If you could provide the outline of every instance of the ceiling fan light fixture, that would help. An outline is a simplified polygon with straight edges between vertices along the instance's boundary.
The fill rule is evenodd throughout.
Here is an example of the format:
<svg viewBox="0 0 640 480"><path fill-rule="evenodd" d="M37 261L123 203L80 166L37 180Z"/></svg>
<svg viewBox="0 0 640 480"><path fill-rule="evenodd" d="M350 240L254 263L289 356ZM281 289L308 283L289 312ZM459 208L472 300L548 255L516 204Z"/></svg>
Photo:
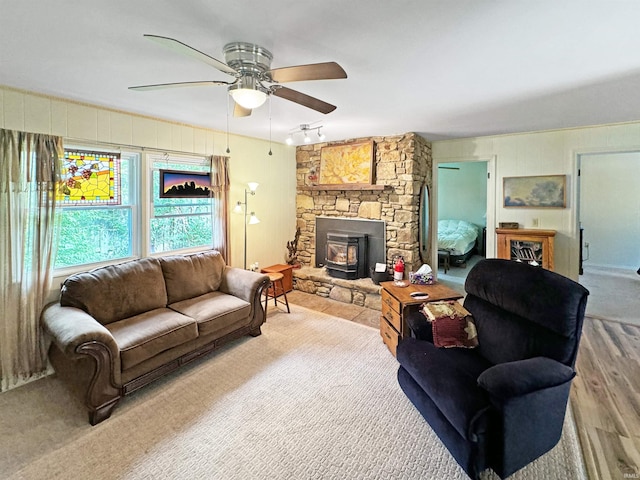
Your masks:
<svg viewBox="0 0 640 480"><path fill-rule="evenodd" d="M264 91L242 88L230 90L230 94L235 102L241 106L247 109L254 109L259 107L265 103L267 95Z"/></svg>
<svg viewBox="0 0 640 480"><path fill-rule="evenodd" d="M321 141L325 140L326 136L322 133L320 132L320 128L318 128L317 133L320 141Z"/></svg>
<svg viewBox="0 0 640 480"><path fill-rule="evenodd" d="M304 133L304 143L310 143L311 141L311 139L306 131Z"/></svg>
<svg viewBox="0 0 640 480"><path fill-rule="evenodd" d="M235 102L246 109L252 109L257 108L264 104L267 98L268 90L260 84L256 78L250 75L246 75L238 80L236 83L228 88L229 93Z"/></svg>
<svg viewBox="0 0 640 480"><path fill-rule="evenodd" d="M291 134L286 138L286 140L285 141L287 145L292 145L294 141L293 142L293 138Z"/></svg>

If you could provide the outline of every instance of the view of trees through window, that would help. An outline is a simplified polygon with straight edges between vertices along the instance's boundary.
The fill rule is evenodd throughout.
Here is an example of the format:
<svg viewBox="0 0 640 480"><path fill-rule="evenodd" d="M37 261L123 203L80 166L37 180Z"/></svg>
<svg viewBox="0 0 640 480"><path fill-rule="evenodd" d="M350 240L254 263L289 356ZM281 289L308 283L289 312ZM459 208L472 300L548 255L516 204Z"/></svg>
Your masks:
<svg viewBox="0 0 640 480"><path fill-rule="evenodd" d="M210 170L209 164L202 159L183 159L154 157L152 161L153 205L153 211L150 221L150 253L159 253L199 246L211 246L213 242L212 231L212 198L160 198L160 169L169 170L206 172Z"/></svg>
<svg viewBox="0 0 640 480"><path fill-rule="evenodd" d="M212 198L159 198L160 182L159 169L186 171L209 172L209 165L205 158L171 157L158 155L121 152L120 167L121 205L59 205L56 212L59 217L59 241L54 268L59 269L178 250L212 246L213 241L212 222ZM148 219L141 205L141 171L146 166L149 170L151 205ZM142 238L149 238L148 244L143 245Z"/></svg>

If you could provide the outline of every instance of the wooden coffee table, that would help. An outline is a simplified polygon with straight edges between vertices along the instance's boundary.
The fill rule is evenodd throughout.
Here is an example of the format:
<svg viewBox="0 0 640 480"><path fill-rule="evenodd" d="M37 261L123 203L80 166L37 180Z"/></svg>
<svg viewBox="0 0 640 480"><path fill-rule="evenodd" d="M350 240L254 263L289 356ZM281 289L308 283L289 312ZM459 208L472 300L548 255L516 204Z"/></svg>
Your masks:
<svg viewBox="0 0 640 480"><path fill-rule="evenodd" d="M381 300L380 333L384 342L395 357L396 348L400 340L411 334L406 322L407 315L417 310L423 303L433 301L458 299L464 297L460 293L440 283L436 283L432 285L421 285L409 284L405 287L399 287L392 281L379 283L382 287ZM414 292L427 294L428 298L415 298L410 295Z"/></svg>

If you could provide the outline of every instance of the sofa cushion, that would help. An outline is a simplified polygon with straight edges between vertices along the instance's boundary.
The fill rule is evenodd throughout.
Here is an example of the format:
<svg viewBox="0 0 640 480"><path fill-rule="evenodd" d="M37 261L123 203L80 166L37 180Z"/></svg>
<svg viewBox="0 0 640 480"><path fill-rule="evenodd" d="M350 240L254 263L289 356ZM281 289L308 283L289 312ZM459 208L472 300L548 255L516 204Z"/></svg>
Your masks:
<svg viewBox="0 0 640 480"><path fill-rule="evenodd" d="M152 258L144 258L116 265L106 266L89 271L72 275L62 283L60 301L61 306L68 306L80 308L104 325L140 314L157 308L166 307L167 299L165 284L162 270L158 259Z"/></svg>
<svg viewBox="0 0 640 480"><path fill-rule="evenodd" d="M397 360L429 397L460 435L464 438L470 440L469 436L472 432L471 424L478 419L478 414L489 407L489 396L477 383L478 376L491 365L473 350L465 349L442 349L435 347L432 343L411 338L406 338L397 346Z"/></svg>
<svg viewBox="0 0 640 480"><path fill-rule="evenodd" d="M251 308L251 304L234 296L217 291L213 292L194 298L171 304L168 307L174 310L194 319L197 323L199 332L204 335L227 330L232 331L241 324L248 324L250 320Z"/></svg>
<svg viewBox="0 0 640 480"><path fill-rule="evenodd" d="M170 304L218 290L222 280L222 276L225 268L225 261L220 253L214 250L205 252L188 255L176 255L159 258L162 269L166 286L166 292L168 299L167 303Z"/></svg>
<svg viewBox="0 0 640 480"><path fill-rule="evenodd" d="M106 326L115 339L120 350L122 369L126 370L164 351L198 337L198 332L195 320L168 308L158 308L126 319L111 323Z"/></svg>

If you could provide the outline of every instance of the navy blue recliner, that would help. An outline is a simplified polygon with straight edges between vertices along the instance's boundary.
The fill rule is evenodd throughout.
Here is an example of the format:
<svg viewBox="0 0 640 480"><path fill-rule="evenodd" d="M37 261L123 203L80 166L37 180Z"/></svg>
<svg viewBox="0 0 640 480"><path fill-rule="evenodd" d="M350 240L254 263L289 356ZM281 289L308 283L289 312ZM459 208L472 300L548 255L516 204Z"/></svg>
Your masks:
<svg viewBox="0 0 640 480"><path fill-rule="evenodd" d="M493 469L501 478L505 478L553 448L560 439L582 327L588 291L578 283L556 273L510 260L487 259L481 261L472 268L466 280L464 306L473 316L478 334L479 345L476 349L454 348L437 348L432 344L431 326L420 312L407 316L413 335L398 344L397 357L400 364L398 379L401 387L469 477L476 478L487 468Z"/></svg>

